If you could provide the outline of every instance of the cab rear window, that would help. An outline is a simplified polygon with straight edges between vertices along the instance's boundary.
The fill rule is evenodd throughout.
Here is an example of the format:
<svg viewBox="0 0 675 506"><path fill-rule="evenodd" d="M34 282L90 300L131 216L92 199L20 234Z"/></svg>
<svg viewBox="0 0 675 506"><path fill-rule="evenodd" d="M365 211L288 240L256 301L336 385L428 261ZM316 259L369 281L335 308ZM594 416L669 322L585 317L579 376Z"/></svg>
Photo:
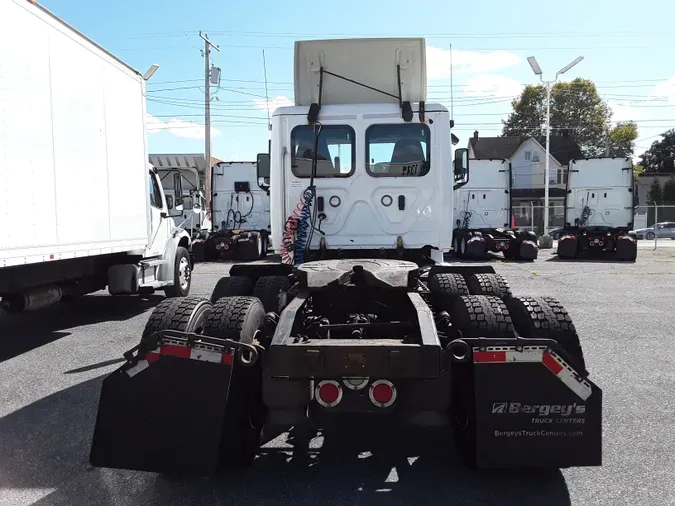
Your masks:
<svg viewBox="0 0 675 506"><path fill-rule="evenodd" d="M318 137L317 164L315 177L319 178L350 177L355 171L355 132L350 126L342 125L322 125ZM305 178L311 177L316 140L313 126L307 125L294 127L291 133L291 158L292 172L296 177Z"/></svg>
<svg viewBox="0 0 675 506"><path fill-rule="evenodd" d="M427 125L421 124L384 124L382 125L371 125L366 131L366 167L369 174L375 177L422 177L430 172L430 131Z"/></svg>

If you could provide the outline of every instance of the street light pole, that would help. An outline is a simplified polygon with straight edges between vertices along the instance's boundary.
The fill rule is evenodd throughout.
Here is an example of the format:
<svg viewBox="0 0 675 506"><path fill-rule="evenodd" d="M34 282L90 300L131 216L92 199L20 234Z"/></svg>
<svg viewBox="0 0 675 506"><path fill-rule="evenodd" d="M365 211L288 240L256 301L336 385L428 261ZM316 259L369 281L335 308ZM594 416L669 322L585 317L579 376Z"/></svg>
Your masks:
<svg viewBox="0 0 675 506"><path fill-rule="evenodd" d="M539 76L542 83L546 86L547 96L546 101L547 105L546 114L546 145L545 178L544 184L545 192L544 233L542 238L545 238L541 246L546 247L552 247L552 241L548 235L549 227L549 213L550 207L549 203L550 169L550 113L551 91L552 86L557 80L559 76L565 73L585 58L580 56L558 71L553 81L544 81L542 70L534 56L527 57L527 59L534 73Z"/></svg>

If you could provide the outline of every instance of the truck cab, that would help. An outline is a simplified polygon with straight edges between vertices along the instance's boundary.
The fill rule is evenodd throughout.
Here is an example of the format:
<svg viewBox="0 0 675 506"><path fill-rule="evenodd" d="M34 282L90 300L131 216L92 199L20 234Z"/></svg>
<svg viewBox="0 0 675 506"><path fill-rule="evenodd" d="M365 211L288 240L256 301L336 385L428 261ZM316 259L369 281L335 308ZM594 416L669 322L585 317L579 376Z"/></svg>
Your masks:
<svg viewBox="0 0 675 506"><path fill-rule="evenodd" d="M425 256L440 262L450 249L453 221L452 195L455 182L449 112L444 105L426 102L426 78L423 40L379 39L364 45L357 39L345 41L324 41L297 44L296 52L295 106L279 108L273 113L270 186L274 188L271 198L273 236L280 237L273 249L287 261L345 256L349 254L404 257ZM368 52L368 67L353 66L339 55L355 50ZM465 150L458 150L459 158L468 163ZM306 214L315 200L317 213ZM298 236L293 246L290 237Z"/></svg>

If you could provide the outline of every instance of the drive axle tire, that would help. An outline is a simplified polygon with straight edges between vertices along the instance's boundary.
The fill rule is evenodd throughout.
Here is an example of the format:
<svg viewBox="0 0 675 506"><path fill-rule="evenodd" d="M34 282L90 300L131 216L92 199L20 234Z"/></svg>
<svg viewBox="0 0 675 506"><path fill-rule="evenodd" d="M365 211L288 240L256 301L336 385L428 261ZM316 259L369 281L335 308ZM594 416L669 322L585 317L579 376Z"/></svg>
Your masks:
<svg viewBox="0 0 675 506"><path fill-rule="evenodd" d="M527 338L541 338L555 340L570 356L576 365L585 369L585 361L577 332L571 318L566 310L556 299L549 297L511 297L506 303L517 331L520 336Z"/></svg>
<svg viewBox="0 0 675 506"><path fill-rule="evenodd" d="M262 399L262 380L260 362L252 367L241 366L235 358L230 383L229 395L227 400L221 448L221 462L224 467L231 468L243 467L252 463L260 447L266 412ZM253 343L257 332L263 325L265 312L259 299L254 297L241 296L221 298L215 304L204 325L204 334L210 336L249 344Z"/></svg>
<svg viewBox="0 0 675 506"><path fill-rule="evenodd" d="M461 274L449 273L436 273L429 280L429 287L434 303L435 309L442 311L450 311L452 308L456 299L461 296L466 296L470 293L465 280Z"/></svg>
<svg viewBox="0 0 675 506"><path fill-rule="evenodd" d="M206 319L212 309L212 304L207 300L200 297L184 297L180 298L163 299L153 310L147 322L141 337L145 338L158 331L165 330L172 330L195 333L201 333L203 329Z"/></svg>
<svg viewBox="0 0 675 506"><path fill-rule="evenodd" d="M462 336L467 338L476 337L507 338L516 337L511 317L505 303L499 297L482 295L471 295L458 298L451 312L451 319L453 327L460 332Z"/></svg>
<svg viewBox="0 0 675 506"><path fill-rule="evenodd" d="M265 312L272 312L280 314L281 310L287 305L287 291L290 287L290 282L288 277L284 276L261 276L257 281L251 294L262 302Z"/></svg>
<svg viewBox="0 0 675 506"><path fill-rule="evenodd" d="M498 297L504 299L511 297L512 293L508 282L502 275L491 273L483 274L477 273L470 276L467 283L469 291L473 295L489 295Z"/></svg>
<svg viewBox="0 0 675 506"><path fill-rule="evenodd" d="M212 292L211 301L213 304L223 297L246 296L250 296L253 290L254 285L250 278L243 276L226 276L219 279Z"/></svg>

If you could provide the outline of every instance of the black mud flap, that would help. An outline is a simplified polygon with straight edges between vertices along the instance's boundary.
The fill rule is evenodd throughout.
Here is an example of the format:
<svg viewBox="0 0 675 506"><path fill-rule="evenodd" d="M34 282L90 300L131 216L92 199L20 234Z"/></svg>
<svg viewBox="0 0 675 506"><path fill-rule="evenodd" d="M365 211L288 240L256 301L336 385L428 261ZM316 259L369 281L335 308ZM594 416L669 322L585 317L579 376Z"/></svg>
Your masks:
<svg viewBox="0 0 675 506"><path fill-rule="evenodd" d="M557 255L561 258L575 258L577 255L577 237L569 235L564 235L558 240L557 251Z"/></svg>
<svg viewBox="0 0 675 506"><path fill-rule="evenodd" d="M472 258L484 258L487 254L487 243L485 239L486 238L474 236L469 238L466 243L465 256Z"/></svg>
<svg viewBox="0 0 675 506"><path fill-rule="evenodd" d="M458 445L468 466L480 468L561 468L581 466L600 466L602 462L602 391L588 379L586 371L576 369L564 351L556 342L545 339L518 339L515 346L514 339L460 339L450 344L446 353L451 354L453 405L451 414Z"/></svg>
<svg viewBox="0 0 675 506"><path fill-rule="evenodd" d="M536 242L531 240L523 240L519 245L519 258L526 260L533 260L537 259L539 250L538 246Z"/></svg>
<svg viewBox="0 0 675 506"><path fill-rule="evenodd" d="M238 368L260 367L258 347L225 340L172 331L163 331L155 334L125 355L127 362L103 381L90 456L91 465L97 467L116 468L187 476L192 475L202 476L214 474L226 458L223 447L228 438L237 438L239 434L228 434L228 428L232 426L232 411L242 408L230 405L231 387L236 381Z"/></svg>
<svg viewBox="0 0 675 506"><path fill-rule="evenodd" d="M625 260L634 261L637 256L637 240L627 235L618 237L616 244L616 255L619 260Z"/></svg>

